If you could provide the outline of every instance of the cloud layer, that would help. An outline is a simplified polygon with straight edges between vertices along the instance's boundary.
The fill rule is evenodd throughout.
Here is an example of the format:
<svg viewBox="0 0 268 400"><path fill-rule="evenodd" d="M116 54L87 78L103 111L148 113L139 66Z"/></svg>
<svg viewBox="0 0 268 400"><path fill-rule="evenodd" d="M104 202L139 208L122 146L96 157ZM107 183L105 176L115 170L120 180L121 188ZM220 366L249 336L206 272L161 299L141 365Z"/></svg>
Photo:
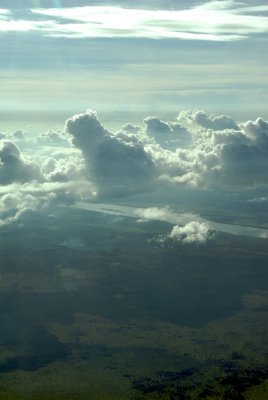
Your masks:
<svg viewBox="0 0 268 400"><path fill-rule="evenodd" d="M253 34L267 33L268 19L264 12L268 10L268 6L258 5L245 7L239 2L232 0L225 0L219 1L215 0L196 5L191 8L168 10L124 8L110 5L94 5L60 8L31 8L28 18L17 17L7 10L0 10L1 26L0 31L38 31L46 35L57 37L83 38L102 37L127 37L157 39L184 39L218 41L230 41L244 39Z"/></svg>
<svg viewBox="0 0 268 400"><path fill-rule="evenodd" d="M73 116L66 121L65 132L51 131L32 136L26 132L19 130L12 134L3 132L0 147L0 212L4 213L1 220L10 221L27 209L38 209L44 205L65 204L81 200L100 199L110 200L117 197L148 193L157 204L166 205L169 192L173 192L173 201L191 187L202 193L216 193L223 190L242 193L251 191L249 199L260 198L267 198L268 188L268 122L259 117L254 121L238 122L226 115L210 115L201 110L180 112L176 120L164 121L156 117L148 116L141 127L128 123L124 125L120 131L114 133L104 127L95 112L89 111ZM150 208L136 216L145 219L158 219L179 225L170 236L182 240L189 236L202 234L206 237L206 227L197 219L177 220L175 214L167 208ZM180 229L182 225L187 225L187 232ZM192 221L197 221L199 225L188 224Z"/></svg>

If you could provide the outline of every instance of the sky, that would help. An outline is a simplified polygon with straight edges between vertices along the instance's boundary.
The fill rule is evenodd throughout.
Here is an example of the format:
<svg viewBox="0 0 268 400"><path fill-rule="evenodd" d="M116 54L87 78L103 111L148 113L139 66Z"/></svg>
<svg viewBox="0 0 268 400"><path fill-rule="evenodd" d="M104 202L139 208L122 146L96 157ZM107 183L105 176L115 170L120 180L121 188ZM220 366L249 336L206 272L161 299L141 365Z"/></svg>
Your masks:
<svg viewBox="0 0 268 400"><path fill-rule="evenodd" d="M267 56L268 7L263 0L256 2L229 0L193 1L136 1L109 1L93 2L53 0L0 1L0 82L0 226L19 221L21 215L30 210L54 209L59 204L69 205L79 201L110 201L138 196L151 196L151 203L165 207L171 203L197 206L200 201L215 208L218 200L235 206L233 213L244 207L256 213L268 207L268 127ZM199 228L206 234L206 228L194 223L186 227L195 232ZM182 237L184 232L177 228L173 233L173 237Z"/></svg>
<svg viewBox="0 0 268 400"><path fill-rule="evenodd" d="M9 123L21 120L32 122L42 118L63 124L66 118L72 114L84 111L89 108L96 110L102 115L120 119L120 115L143 116L153 114L164 116L174 115L185 109L204 109L209 112L228 114L241 120L247 117L253 118L257 116L267 117L267 60L268 5L262 0L256 2L227 0L203 1L127 1L17 0L0 0L0 52L1 56L0 77L1 83L0 116L4 122Z"/></svg>

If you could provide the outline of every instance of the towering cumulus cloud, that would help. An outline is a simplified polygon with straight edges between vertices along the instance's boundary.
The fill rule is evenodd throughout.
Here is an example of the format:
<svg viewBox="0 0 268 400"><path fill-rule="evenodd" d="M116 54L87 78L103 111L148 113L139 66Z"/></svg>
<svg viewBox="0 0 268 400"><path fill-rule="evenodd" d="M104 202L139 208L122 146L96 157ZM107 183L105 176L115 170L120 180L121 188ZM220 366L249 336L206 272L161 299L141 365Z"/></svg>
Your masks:
<svg viewBox="0 0 268 400"><path fill-rule="evenodd" d="M214 116L198 110L190 112L181 112L175 122L165 122L156 117L149 117L144 120L145 128L126 130L113 134L103 127L95 112L89 111L83 114L76 115L67 120L65 130L72 136L73 144L82 151L87 171L87 178L95 185L98 195L103 197L128 195L159 187L160 183L168 182L173 185L187 185L201 187L205 189L225 186L231 189L238 188L252 188L268 184L267 174L268 160L268 123L261 118L239 124L232 118L224 115Z"/></svg>
<svg viewBox="0 0 268 400"><path fill-rule="evenodd" d="M113 134L104 128L100 122L95 112L91 111L82 114L76 115L66 121L65 131L73 136L73 144L81 150L85 160L89 179L93 182L97 189L99 196L116 196L125 195L146 190L154 176L154 164L149 156L145 151L142 143L135 135Z"/></svg>
<svg viewBox="0 0 268 400"><path fill-rule="evenodd" d="M7 185L14 182L23 183L35 180L41 180L41 172L39 166L34 162L26 160L22 155L18 146L14 143L10 141L4 141L0 150L0 158L1 162L0 167L0 185Z"/></svg>

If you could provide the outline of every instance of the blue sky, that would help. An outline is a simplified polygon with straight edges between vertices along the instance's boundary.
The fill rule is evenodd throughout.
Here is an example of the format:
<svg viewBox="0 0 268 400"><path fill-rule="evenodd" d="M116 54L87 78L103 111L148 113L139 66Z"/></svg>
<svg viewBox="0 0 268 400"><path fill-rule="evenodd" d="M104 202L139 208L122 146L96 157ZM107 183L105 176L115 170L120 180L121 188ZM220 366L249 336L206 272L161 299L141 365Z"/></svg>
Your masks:
<svg viewBox="0 0 268 400"><path fill-rule="evenodd" d="M1 63L0 70L1 88L0 109L2 115L29 115L47 113L59 116L82 111L88 108L97 109L100 113L127 112L145 115L152 113L159 115L177 113L183 109L204 109L210 112L230 114L239 118L267 117L267 57L268 7L263 0L255 2L226 0L210 1L140 1L136 2L120 1L95 2L91 1L51 0L8 1L2 0L0 8L0 41Z"/></svg>

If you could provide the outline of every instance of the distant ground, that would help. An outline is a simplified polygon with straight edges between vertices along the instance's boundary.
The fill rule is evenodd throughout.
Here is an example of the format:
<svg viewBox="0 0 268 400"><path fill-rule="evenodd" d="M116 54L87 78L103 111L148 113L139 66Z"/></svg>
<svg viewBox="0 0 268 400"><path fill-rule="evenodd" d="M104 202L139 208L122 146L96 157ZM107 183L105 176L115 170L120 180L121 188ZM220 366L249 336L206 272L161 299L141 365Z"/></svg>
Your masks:
<svg viewBox="0 0 268 400"><path fill-rule="evenodd" d="M159 238L170 230L170 225L163 222L151 222L137 223L134 219L96 213L77 209L60 208L52 215L26 213L19 223L2 227L0 231L0 312L1 325L0 338L0 399L15 400L87 400L121 400L187 399L226 400L264 400L268 398L268 268L268 239L249 238L217 233L206 245L187 244L171 241L160 242Z"/></svg>

